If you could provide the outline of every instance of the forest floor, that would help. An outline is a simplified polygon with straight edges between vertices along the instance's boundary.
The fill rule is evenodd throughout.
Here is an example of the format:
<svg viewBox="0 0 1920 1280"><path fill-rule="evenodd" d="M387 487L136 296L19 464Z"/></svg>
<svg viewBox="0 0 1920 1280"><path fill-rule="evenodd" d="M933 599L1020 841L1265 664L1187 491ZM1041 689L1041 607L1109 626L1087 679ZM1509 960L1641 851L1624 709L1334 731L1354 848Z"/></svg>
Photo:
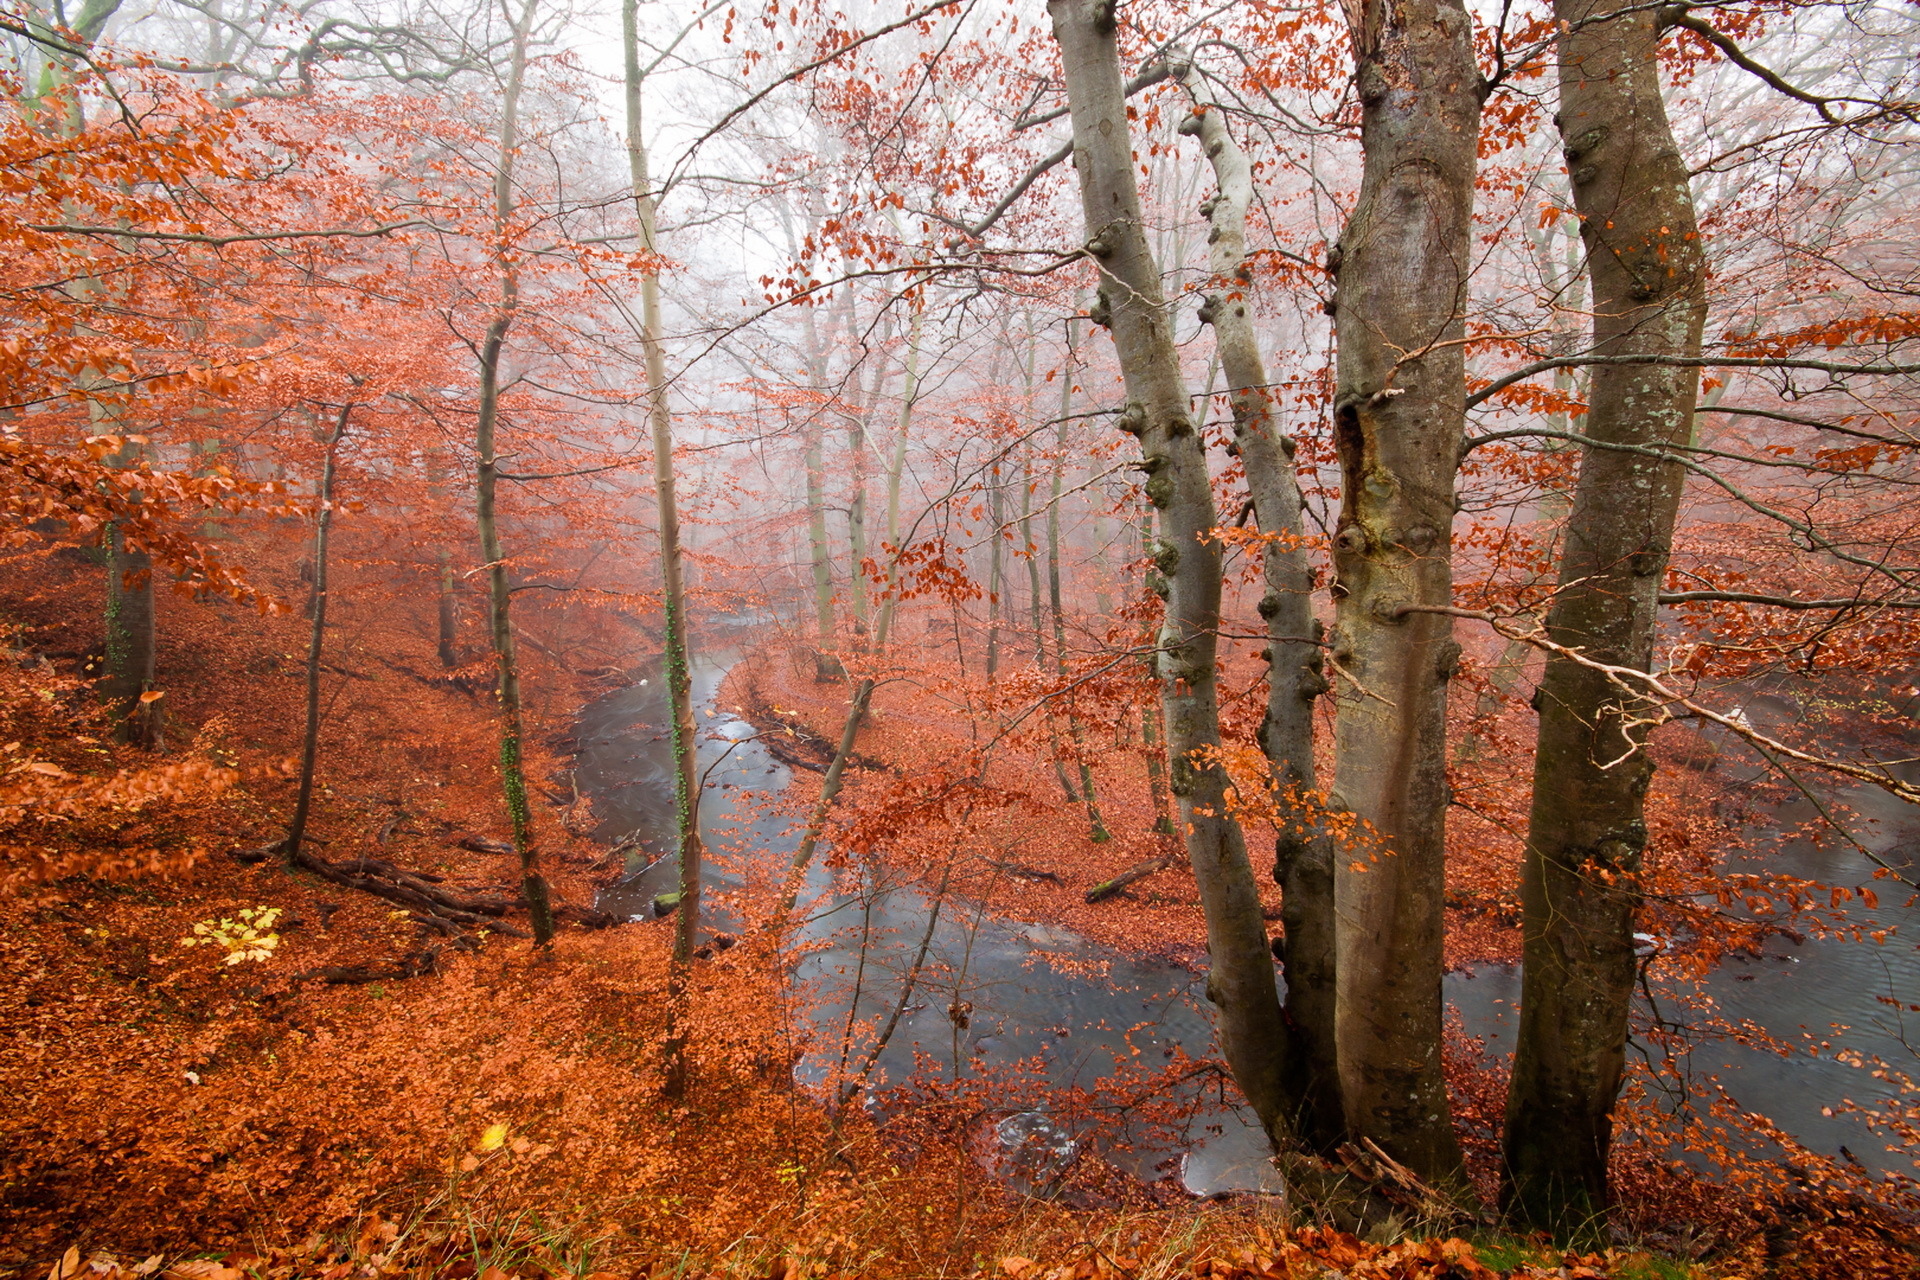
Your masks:
<svg viewBox="0 0 1920 1280"><path fill-rule="evenodd" d="M0 616L11 629L0 671L8 888L0 909L0 1078L12 1096L0 1115L0 1275L69 1280L434 1277L521 1280L564 1275L609 1280L711 1274L778 1280L838 1276L1000 1276L1010 1280L1354 1277L1896 1275L1907 1255L1846 1206L1801 1207L1788 1230L1781 1215L1713 1215L1708 1194L1656 1254L1631 1242L1588 1256L1491 1235L1375 1243L1296 1226L1268 1199L1209 1204L1138 1193L1092 1166L1078 1207L1014 1195L982 1168L971 1145L980 1117L935 1103L885 1120L830 1112L792 1083L800 1021L765 951L743 944L698 966L688 1022L695 1069L683 1096L662 1091L667 925L564 929L548 957L497 931L448 936L397 905L257 856L280 835L291 806L307 622L297 614L263 617L228 604L162 599L160 677L169 733L164 757L112 746L83 679L100 642L101 569L75 556L17 552L0 583ZM485 665L442 671L433 649L433 593L369 556L336 592L315 832L326 859L374 858L427 874L462 893L514 895L512 859L480 850L506 834ZM1060 883L1016 877L1030 915L1118 943L1175 951L1194 937L1191 891L1172 868L1101 908L1082 902L1087 883L1154 848L1143 782L1131 799L1118 761L1101 794L1120 839L1095 847L1033 808L1009 809L989 860L1056 872ZM548 613L526 622L540 847L561 899L583 905L613 870L566 778L575 710L618 676L580 635L630 623ZM54 814L21 802L20 777L86 780L183 766L137 798ZM864 751L903 762L952 754L924 714L886 696ZM249 909L279 911L265 958L229 964L222 946L181 946ZM837 690L800 681L764 692L832 733ZM267 557L268 584L297 599L297 566Z"/></svg>

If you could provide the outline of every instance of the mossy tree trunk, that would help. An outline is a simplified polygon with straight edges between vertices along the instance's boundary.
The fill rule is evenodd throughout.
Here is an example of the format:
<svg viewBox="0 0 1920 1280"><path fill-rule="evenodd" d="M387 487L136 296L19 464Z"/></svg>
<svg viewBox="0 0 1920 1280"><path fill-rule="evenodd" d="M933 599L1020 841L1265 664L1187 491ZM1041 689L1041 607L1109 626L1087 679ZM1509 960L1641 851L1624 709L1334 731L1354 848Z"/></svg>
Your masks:
<svg viewBox="0 0 1920 1280"><path fill-rule="evenodd" d="M1647 834L1643 805L1654 768L1644 749L1646 722L1633 695L1564 655L1551 654L1537 696L1540 723L1523 882L1523 981L1519 1031L1504 1142L1504 1208L1518 1220L1563 1236L1602 1234L1609 1205L1607 1174L1613 1111L1624 1069L1628 1012L1637 971L1632 934ZM1559 125L1580 219L1593 301L1593 351L1599 356L1697 357L1705 318L1705 273L1687 168L1674 139L1662 98L1656 13L1614 0L1559 0ZM1667 564L1684 478L1682 466L1644 452L1690 442L1699 378L1692 368L1610 363L1592 368L1586 438L1635 450L1584 447L1548 628L1552 641L1609 664L1646 671L1651 661L1661 580Z"/></svg>

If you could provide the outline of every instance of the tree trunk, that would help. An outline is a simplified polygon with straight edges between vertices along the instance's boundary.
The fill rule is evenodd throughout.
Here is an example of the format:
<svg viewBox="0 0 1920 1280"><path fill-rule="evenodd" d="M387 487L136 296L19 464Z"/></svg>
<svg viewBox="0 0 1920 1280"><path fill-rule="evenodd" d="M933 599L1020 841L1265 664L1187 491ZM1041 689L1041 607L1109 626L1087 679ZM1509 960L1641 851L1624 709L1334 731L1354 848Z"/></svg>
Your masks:
<svg viewBox="0 0 1920 1280"><path fill-rule="evenodd" d="M856 686L836 750L823 776L821 789L788 867L782 894L768 927L777 939L785 933L833 805L843 785L845 769L850 761L860 725L865 721L877 681L870 671ZM903 396L894 451L889 468L887 526L888 558L886 568L885 592L878 607L871 651L876 658L884 658L899 597L899 561L901 552L900 491L913 413L919 389L919 364L922 323L917 299L909 328Z"/></svg>
<svg viewBox="0 0 1920 1280"><path fill-rule="evenodd" d="M1062 375L1061 410L1057 426L1055 454L1052 460L1048 524L1047 569L1049 602L1057 673L1064 683L1069 673L1065 649L1066 642L1062 600L1060 508L1062 504L1064 461L1068 445L1068 420L1071 415L1076 316L1068 316L1066 323L1066 357ZM1073 753L1078 765L1081 797L1087 817L1090 839L1097 844L1112 840L1099 808L1091 767L1086 758L1083 728L1069 701L1066 714Z"/></svg>
<svg viewBox="0 0 1920 1280"><path fill-rule="evenodd" d="M1287 1039L1259 897L1239 827L1227 813L1225 771L1193 756L1219 747L1216 655L1221 583L1219 552L1206 538L1216 522L1206 458L1191 417L1159 271L1145 238L1116 43L1113 5L1102 0L1048 0L1054 33L1061 49L1089 252L1099 268L1100 305L1116 346L1127 396L1119 425L1142 442L1149 500L1160 510L1162 534L1153 557L1169 591L1157 658L1168 739L1171 779L1205 913L1212 962L1207 991L1218 1008L1220 1039L1229 1068L1274 1143L1292 1145L1295 1102L1285 1096L1281 1070Z"/></svg>
<svg viewBox="0 0 1920 1280"><path fill-rule="evenodd" d="M1167 786L1164 736L1160 729L1158 709L1149 702L1141 705L1141 738L1146 760L1150 798L1154 821L1151 828L1155 833L1168 836L1176 834L1170 811L1170 798ZM1150 505L1141 509L1137 526L1139 537L1141 560L1146 561L1145 586L1155 594L1164 598L1167 589L1152 561L1154 511ZM1147 662L1148 671L1153 671L1154 661L1150 657Z"/></svg>
<svg viewBox="0 0 1920 1280"><path fill-rule="evenodd" d="M990 686L996 681L999 664L1000 634L1005 581L1003 568L1005 533L1005 509L1004 486L1000 464L997 459L990 465L987 477L991 534L988 561L988 621L985 663L985 677Z"/></svg>
<svg viewBox="0 0 1920 1280"><path fill-rule="evenodd" d="M1612 1111L1623 1073L1628 1010L1636 972L1632 931L1646 832L1643 801L1653 772L1634 698L1595 672L1554 654L1538 691L1540 722L1523 889L1524 966L1521 1016L1504 1143L1504 1207L1526 1224L1568 1236L1604 1229ZM1593 351L1605 355L1697 356L1705 317L1705 274L1688 180L1661 100L1656 14L1611 0L1560 0L1560 128L1582 227L1593 299ZM1564 543L1558 590L1547 621L1551 639L1604 662L1646 670L1651 659L1660 589L1683 487L1681 466L1621 450L1585 449ZM1593 368L1586 435L1595 441L1655 448L1689 441L1699 376L1691 369L1611 364Z"/></svg>
<svg viewBox="0 0 1920 1280"><path fill-rule="evenodd" d="M1032 524L1032 500L1035 484L1032 447L1030 440L1022 446L1020 532L1028 579L1029 626L1033 637L1036 667L1044 673L1048 664L1042 602L1041 571ZM1049 704L1042 712L1048 735L1048 749L1056 779L1068 804L1077 803L1079 798L1066 768L1060 744L1057 720Z"/></svg>
<svg viewBox="0 0 1920 1280"><path fill-rule="evenodd" d="M439 555L439 590L437 620L437 657L443 668L454 668L459 662L457 639L458 629L458 602L450 552L443 549Z"/></svg>
<svg viewBox="0 0 1920 1280"><path fill-rule="evenodd" d="M1274 878L1283 888L1283 968L1289 1031L1288 1092L1301 1101L1296 1127L1306 1143L1328 1153L1343 1139L1335 1032L1335 939L1332 841L1320 817L1314 756L1313 707L1327 689L1318 623L1313 614L1313 575L1305 545L1300 494L1293 461L1296 445L1280 433L1250 311L1252 274L1247 263L1246 214L1254 193L1251 166L1197 77L1184 78L1198 105L1178 128L1198 138L1216 176L1218 193L1201 206L1209 218L1209 291L1199 314L1212 324L1229 395L1235 439L1260 527L1269 540L1262 552L1264 594L1259 606L1268 631L1269 692L1266 713L1258 735L1275 787L1277 833Z"/></svg>
<svg viewBox="0 0 1920 1280"><path fill-rule="evenodd" d="M505 798L537 948L549 945L555 929L548 886L540 871L534 842L523 760L524 715L511 613L511 587L498 527L496 501L499 470L496 445L500 392L500 357L517 308L518 270L503 254L495 264L500 273L500 298L480 349L480 382L475 441L477 459L476 512L482 559L488 570L490 632L496 661L502 728L499 761ZM504 241L514 209L513 170L518 141L518 107L524 80L528 41L536 0L528 0L513 30L512 58L503 101L499 160L495 178L495 241Z"/></svg>
<svg viewBox="0 0 1920 1280"><path fill-rule="evenodd" d="M1330 647L1340 675L1333 807L1350 809L1359 822L1353 846L1335 858L1337 1026L1340 1084L1347 1127L1429 1181L1450 1191L1464 1188L1464 1168L1451 1123L1441 1059L1446 700L1459 652L1448 617L1407 607L1450 607L1454 479L1464 423L1464 315L1471 262L1470 229L1481 87L1467 14L1456 0L1365 0L1354 37L1364 165L1357 203L1335 251L1337 366L1334 430L1342 471L1342 506L1334 543L1336 626Z"/></svg>
<svg viewBox="0 0 1920 1280"><path fill-rule="evenodd" d="M148 553L128 549L118 523L107 527L108 571L103 674L97 685L98 695L109 709L115 741L149 747L157 745L158 715L153 701L142 701L142 695L152 690L155 674L156 627L152 564Z"/></svg>
<svg viewBox="0 0 1920 1280"><path fill-rule="evenodd" d="M320 712L321 666L328 599L328 550L337 449L347 427L353 403L343 405L326 446L318 489L309 613L311 621L306 675L305 716L296 807L281 848L289 866L298 866L309 814L316 771Z"/></svg>
<svg viewBox="0 0 1920 1280"><path fill-rule="evenodd" d="M804 457L809 555L816 627L816 681L828 682L844 678L844 667L833 651L836 643L831 555L826 514L822 426L816 421L806 427Z"/></svg>
<svg viewBox="0 0 1920 1280"><path fill-rule="evenodd" d="M664 1053L666 1093L681 1094L686 1082L686 1004L702 906L701 881L704 849L700 830L696 724L692 708L685 589L667 375L663 342L658 268L649 262L642 274L641 338L648 388L648 418L651 438L662 578L664 671L674 775L676 844L679 857L679 902L672 950ZM643 76L638 53L637 0L622 0L625 112L630 174L641 252L657 255L656 214L643 129Z"/></svg>

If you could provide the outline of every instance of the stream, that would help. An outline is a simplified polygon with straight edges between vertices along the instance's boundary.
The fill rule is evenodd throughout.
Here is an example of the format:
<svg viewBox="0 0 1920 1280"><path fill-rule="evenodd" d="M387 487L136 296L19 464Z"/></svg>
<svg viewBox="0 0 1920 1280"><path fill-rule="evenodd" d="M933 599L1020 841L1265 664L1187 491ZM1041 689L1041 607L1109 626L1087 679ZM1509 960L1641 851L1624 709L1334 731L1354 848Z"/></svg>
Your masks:
<svg viewBox="0 0 1920 1280"><path fill-rule="evenodd" d="M1183 1052L1200 1059L1213 1053L1212 1020L1200 977L1174 962L1119 955L1065 929L983 914L980 905L949 897L931 933L923 980L872 1073L874 1090L902 1082L917 1069L947 1079L1007 1078L1009 1107L986 1136L1000 1169L1017 1188L1045 1193L1086 1142L1096 1142L1104 1159L1148 1181L1172 1175L1197 1196L1282 1190L1250 1111L1232 1105L1210 1078L1179 1086L1156 1124L1107 1114L1094 1137L1091 1121L1042 1110L1044 1091L1085 1090L1157 1067ZM1920 1028L1875 997L1920 1000L1920 915L1892 883L1873 918L1894 932L1885 945L1773 939L1756 956L1733 959L1711 973L1702 987L1729 1020L1750 1019L1788 1041L1846 1024L1850 1046L1914 1068ZM834 1073L847 1016L885 1022L925 932L933 901L916 887L837 884L821 846L806 889L821 900L801 930L796 978L813 989L811 1046L794 1071L801 1084L818 1084ZM635 919L652 919L654 897L676 889L677 867L660 853L671 844L672 778L662 682L656 677L593 701L578 718L577 783L592 799L602 838L637 837L644 869L602 892L599 907ZM708 783L699 812L709 856L704 932L738 929L723 901L745 878L781 875L797 842L799 822L754 803L785 788L791 773L756 740L754 726L715 707L716 693L736 653L697 656L692 671L701 767ZM1842 1098L1875 1099L1878 1081L1829 1057L1778 1056L1722 1042L1696 1049L1692 1068L1717 1074L1746 1108L1762 1112L1816 1153L1848 1153L1871 1170L1912 1172L1911 1153L1893 1153L1855 1117L1821 1114ZM1517 966L1485 964L1447 974L1444 999L1491 1054L1509 1054L1520 980ZM1857 815L1850 834L1897 866L1914 864L1920 816L1873 787L1834 791ZM1789 869L1827 884L1868 884L1872 866L1857 849L1801 841L1776 851ZM1802 799L1770 810L1762 820L1795 825L1816 815Z"/></svg>

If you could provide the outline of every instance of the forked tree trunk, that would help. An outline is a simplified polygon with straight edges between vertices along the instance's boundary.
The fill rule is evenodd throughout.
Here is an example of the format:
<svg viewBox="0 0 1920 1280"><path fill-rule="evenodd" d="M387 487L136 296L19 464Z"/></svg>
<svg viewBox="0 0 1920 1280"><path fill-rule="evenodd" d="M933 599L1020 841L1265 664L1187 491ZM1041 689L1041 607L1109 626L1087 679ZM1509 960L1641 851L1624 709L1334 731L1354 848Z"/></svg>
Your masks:
<svg viewBox="0 0 1920 1280"><path fill-rule="evenodd" d="M1171 779L1208 927L1211 967L1207 990L1218 1009L1220 1039L1229 1067L1275 1145L1294 1143L1291 1121L1299 1108L1285 1093L1281 1069L1287 1040L1261 905L1239 826L1227 813L1225 772L1194 756L1219 747L1216 656L1221 586L1219 550L1206 539L1216 522L1206 458L1192 419L1158 267L1145 238L1116 39L1114 5L1103 0L1048 0L1062 58L1089 252L1099 267L1100 303L1115 344L1128 398L1119 425L1142 441L1149 499L1160 512L1161 534L1153 557L1169 591L1157 658L1168 739Z"/></svg>
<svg viewBox="0 0 1920 1280"><path fill-rule="evenodd" d="M664 345L658 267L650 261L641 274L641 340L646 370L662 583L664 666L671 749L674 766L675 820L679 897L672 950L664 1053L666 1093L682 1093L687 1079L686 1038L688 987L701 919L701 880L704 850L700 831L696 727L691 700L687 610ZM643 128L643 74L639 59L636 0L621 0L625 62L624 97L630 178L642 253L657 254L656 213Z"/></svg>
<svg viewBox="0 0 1920 1280"><path fill-rule="evenodd" d="M338 448L347 427L353 404L342 405L334 428L327 442L318 489L309 613L311 621L306 670L305 711L300 770L295 809L281 848L289 866L299 866L316 775L320 711L321 669L329 592L329 536L333 513L332 501Z"/></svg>
<svg viewBox="0 0 1920 1280"><path fill-rule="evenodd" d="M1633 697L1587 667L1552 654L1538 693L1540 720L1523 888L1524 986L1504 1145L1504 1207L1522 1222L1564 1235L1597 1233L1605 1227L1612 1111L1623 1075L1628 1010L1636 972L1632 928L1647 837L1643 802L1653 772ZM1705 273L1688 178L1662 103L1655 13L1613 0L1559 0L1560 127L1583 233L1593 300L1593 350L1600 356L1697 356L1705 317ZM1646 670L1651 660L1659 588L1669 555L1684 473L1679 464L1616 449L1586 447L1567 527L1557 593L1547 621L1551 639L1607 663ZM1593 368L1586 436L1597 442L1651 448L1688 443L1699 377L1692 369L1620 364Z"/></svg>
<svg viewBox="0 0 1920 1280"><path fill-rule="evenodd" d="M1335 251L1337 366L1334 429L1342 472L1342 505L1334 544L1336 624L1330 647L1340 677L1334 802L1360 820L1353 844L1335 857L1337 1028L1340 1080L1346 1125L1430 1182L1457 1191L1466 1185L1441 1068L1446 691L1460 654L1447 616L1408 609L1450 606L1454 479L1464 423L1464 317L1472 261L1470 235L1481 85L1466 10L1455 0L1363 0L1354 39L1364 159L1357 203Z"/></svg>
<svg viewBox="0 0 1920 1280"><path fill-rule="evenodd" d="M1283 891L1285 1006L1289 1029L1288 1091L1301 1102L1296 1127L1304 1141L1325 1152L1337 1145L1343 1133L1335 1039L1335 939L1332 841L1320 816L1314 756L1313 706L1328 687L1313 608L1313 576L1304 541L1303 504L1294 468L1295 444L1279 430L1251 313L1251 272L1247 261L1246 216L1253 194L1252 168L1197 76L1185 80L1198 105L1179 130L1197 137L1212 166L1219 190L1202 208L1209 218L1209 289L1200 317L1212 324L1231 405L1235 440L1261 530L1270 538L1262 553L1264 592L1259 608L1268 632L1269 697L1258 737L1274 780L1277 823L1274 874Z"/></svg>
<svg viewBox="0 0 1920 1280"><path fill-rule="evenodd" d="M511 612L511 586L498 526L496 503L499 470L496 444L499 415L501 355L518 307L518 269L504 256L495 264L500 273L500 296L479 352L480 387L476 418L476 513L483 562L488 572L490 633L496 661L502 728L499 762L514 844L521 866L523 896L528 903L536 947L548 947L555 929L548 886L539 868L524 768L524 714ZM511 63L503 101L499 158L495 179L495 238L504 238L514 211L513 173L519 133L518 107L524 81L528 42L536 0L528 0L513 30Z"/></svg>

